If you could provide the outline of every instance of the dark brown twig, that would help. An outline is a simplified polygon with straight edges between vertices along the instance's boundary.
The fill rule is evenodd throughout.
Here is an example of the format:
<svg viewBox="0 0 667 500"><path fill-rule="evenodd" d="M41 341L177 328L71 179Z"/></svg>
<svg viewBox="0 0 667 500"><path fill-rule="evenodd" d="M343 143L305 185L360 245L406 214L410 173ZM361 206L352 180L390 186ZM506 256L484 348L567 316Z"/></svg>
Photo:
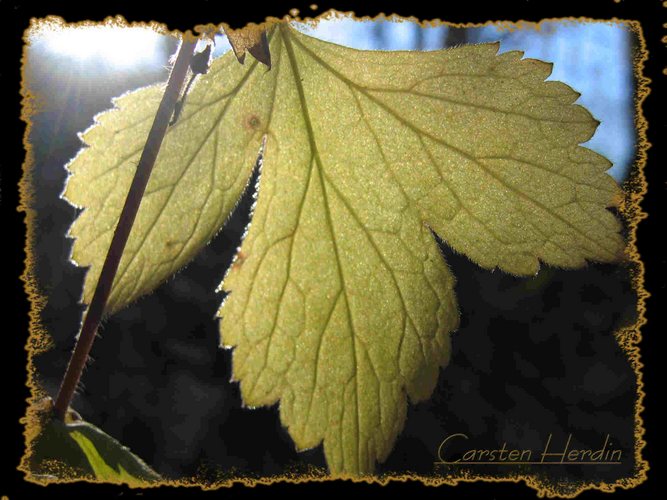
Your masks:
<svg viewBox="0 0 667 500"><path fill-rule="evenodd" d="M70 360L54 405L54 413L63 421L86 363L100 322L104 313L106 305L117 270L122 255L142 199L143 195L160 148L189 68L195 46L195 41L189 41L190 34L185 34L164 94L156 114L139 162L99 277L93 297L84 319L80 335Z"/></svg>

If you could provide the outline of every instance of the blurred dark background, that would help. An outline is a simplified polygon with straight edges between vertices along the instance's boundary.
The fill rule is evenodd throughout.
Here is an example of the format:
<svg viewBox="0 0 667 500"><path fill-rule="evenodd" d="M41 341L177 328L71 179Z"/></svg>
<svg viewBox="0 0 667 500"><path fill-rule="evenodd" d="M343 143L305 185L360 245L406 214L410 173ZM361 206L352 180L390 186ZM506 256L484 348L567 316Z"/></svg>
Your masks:
<svg viewBox="0 0 667 500"><path fill-rule="evenodd" d="M461 311L461 327L453 336L453 354L449 366L441 371L437 389L429 401L409 407L406 425L386 463L378 465L378 474L411 472L430 476L468 471L477 474L503 475L529 471L547 480L611 481L634 475L634 408L638 381L628 359L615 338L615 331L636 321L637 294L632 285L632 266L591 264L582 270L564 271L545 266L533 280L484 271L440 242L441 249L458 281L456 289ZM231 383L230 351L219 350L216 311L224 297L216 292L247 223L253 188L249 189L227 225L190 265L151 294L104 321L74 406L84 418L124 443L167 478L201 474L209 478L233 475L264 476L307 471L310 466L325 468L321 447L297 454L287 433L280 425L277 407L243 409L237 384ZM51 350L35 359L41 385L54 397L67 363L81 319L82 307L78 304L85 272L68 262L72 242L64 236L77 211L60 198L66 176L64 166L82 146L77 134L92 124L94 115L110 107L110 99L128 90L167 79L167 61L177 45L173 39L157 35L131 42L136 63L89 46L84 53L46 35L34 38L26 51L24 85L39 99L39 111L31 117L32 183L34 187L34 273L40 293L47 299L40 320L55 342ZM552 23L540 30L499 31L492 27L470 29L439 27L421 29L411 23L347 23L321 23L314 35L362 48L429 49L501 39L501 50L520 48L530 56L555 62L553 78L565 81L584 94L580 100L602 123L590 146L614 161L613 174L620 183L633 176L635 143L632 59L637 40L624 25ZM542 450L550 433L561 448L572 433L571 448L599 448L607 435L623 453L622 465L515 468L480 466L457 469L434 465L439 442L455 432L469 435L471 447L495 449L507 441L508 447ZM221 39L216 53L226 50L225 39Z"/></svg>

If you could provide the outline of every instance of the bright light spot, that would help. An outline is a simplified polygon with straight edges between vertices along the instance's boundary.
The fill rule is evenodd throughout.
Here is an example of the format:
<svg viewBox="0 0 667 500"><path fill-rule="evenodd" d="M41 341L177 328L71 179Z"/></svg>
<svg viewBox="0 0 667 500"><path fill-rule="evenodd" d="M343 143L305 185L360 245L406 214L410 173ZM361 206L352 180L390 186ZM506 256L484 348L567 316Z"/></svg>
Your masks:
<svg viewBox="0 0 667 500"><path fill-rule="evenodd" d="M153 62L160 55L158 49L160 41L163 36L150 29L144 28L92 26L85 26L81 27L67 28L44 34L43 39L48 49L54 53L75 59L84 60L94 58L103 63L121 68L128 68L132 66Z"/></svg>

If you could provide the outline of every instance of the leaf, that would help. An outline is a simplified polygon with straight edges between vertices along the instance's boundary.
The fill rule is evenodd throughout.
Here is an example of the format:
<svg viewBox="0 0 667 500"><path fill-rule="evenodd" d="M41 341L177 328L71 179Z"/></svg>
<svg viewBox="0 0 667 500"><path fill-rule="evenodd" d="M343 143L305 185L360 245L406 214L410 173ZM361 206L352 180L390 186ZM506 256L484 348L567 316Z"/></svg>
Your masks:
<svg viewBox="0 0 667 500"><path fill-rule="evenodd" d="M102 481L127 484L135 486L162 479L161 477L144 462L127 448L92 424L81 421L64 423L54 418L49 418L42 424L40 433L32 447L31 460L31 470L39 476L48 476L55 475L62 478L79 478L92 477Z"/></svg>
<svg viewBox="0 0 667 500"><path fill-rule="evenodd" d="M242 102L252 99L252 92L270 89L261 72L252 70L258 65L240 66L231 53L214 64L191 91L179 119L170 129L163 143L117 273L106 311L111 313L150 291L188 262L205 243L209 241L225 221L245 188L258 154L261 133L254 121L247 119L247 106ZM153 86L122 96L115 100L116 109L98 115L94 126L82 134L83 141L93 147L82 149L67 167L70 173L63 196L73 204L85 209L70 228L69 235L76 238L71 259L80 266L92 266L86 277L83 300L89 304L126 195L163 91L162 86ZM227 88L229 95L220 95L219 88ZM210 88L207 82L215 82L215 88Z"/></svg>
<svg viewBox="0 0 667 500"><path fill-rule="evenodd" d="M261 25L250 24L244 28L235 30L229 28L225 28L225 32L235 55L240 63L244 64L246 50L256 59L264 64L270 69L271 67L271 60L266 31Z"/></svg>
<svg viewBox="0 0 667 500"><path fill-rule="evenodd" d="M112 292L111 309L115 310L147 292L187 262L220 228L247 183L258 151L263 148L262 176L252 222L237 258L220 286L230 292L219 312L222 345L233 348L233 377L241 382L242 397L247 406L280 404L280 418L300 450L322 444L332 473L367 473L388 455L404 423L408 398L415 403L429 397L450 354L449 333L459 325L454 280L438 249L433 232L483 267L527 276L537 273L540 261L566 268L582 267L586 260L616 261L624 246L618 221L608 210L620 189L605 172L611 165L605 158L578 145L591 137L598 124L584 108L573 104L579 95L561 82L544 82L552 67L545 62L521 58L521 52L497 53L499 44L483 44L431 52L388 52L355 50L310 38L279 22L269 32L272 72L258 71L258 62L240 67L230 53L216 61L191 92L181 118L167 135ZM90 265L84 296L89 299L137 157L161 90L155 86L124 96L82 137L90 145L73 162L65 196L76 204L87 207L69 232L76 237L73 256L81 265Z"/></svg>

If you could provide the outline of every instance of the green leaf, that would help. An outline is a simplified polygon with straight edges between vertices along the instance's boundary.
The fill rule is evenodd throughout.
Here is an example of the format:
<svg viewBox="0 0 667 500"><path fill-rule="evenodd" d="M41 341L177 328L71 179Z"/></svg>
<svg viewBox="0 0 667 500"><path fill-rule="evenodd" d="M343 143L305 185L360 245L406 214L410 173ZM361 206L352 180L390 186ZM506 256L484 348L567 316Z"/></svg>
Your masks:
<svg viewBox="0 0 667 500"><path fill-rule="evenodd" d="M158 481L162 478L144 462L127 448L92 424L81 421L70 423L64 423L54 418L47 418L32 446L31 459L31 471L38 476L54 476L62 479L93 478L106 482L125 483L134 486L140 486L152 481Z"/></svg>
<svg viewBox="0 0 667 500"><path fill-rule="evenodd" d="M618 185L605 173L611 164L603 157L578 145L591 137L598 123L575 101L579 95L561 82L544 82L552 66L514 52L497 55L498 44L483 44L430 52L388 52L355 50L310 38L279 22L270 31L271 72L254 60L241 67L230 53L216 61L191 92L180 119L166 137L111 294L111 311L146 293L187 262L219 230L248 181L259 150L263 147L261 180L252 223L222 286L229 294L219 313L223 346L233 347L233 377L241 382L242 397L247 406L280 404L280 418L300 450L322 443L332 473L367 473L388 455L405 419L408 398L414 402L428 398L450 353L449 334L459 325L454 280L438 249L433 232L481 266L526 276L535 274L541 262L570 269L584 265L586 260L615 261L624 250L618 221L607 209L619 194ZM65 197L86 209L73 226L75 261L90 266L84 296L89 299L161 91L154 87L123 96L83 137L89 145L72 163Z"/></svg>

